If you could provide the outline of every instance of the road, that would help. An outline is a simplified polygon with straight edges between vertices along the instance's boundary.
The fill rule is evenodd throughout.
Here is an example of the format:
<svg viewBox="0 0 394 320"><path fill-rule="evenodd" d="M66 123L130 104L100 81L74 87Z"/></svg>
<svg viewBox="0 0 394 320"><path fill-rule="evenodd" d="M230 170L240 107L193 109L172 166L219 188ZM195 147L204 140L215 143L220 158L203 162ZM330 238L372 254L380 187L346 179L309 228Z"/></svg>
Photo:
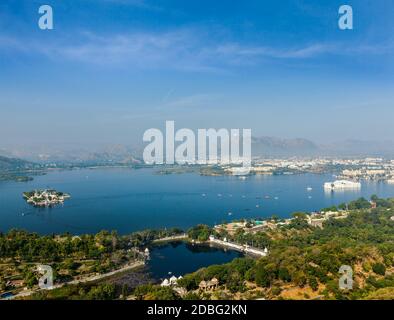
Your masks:
<svg viewBox="0 0 394 320"><path fill-rule="evenodd" d="M114 275L120 273L131 270L144 265L144 261L136 261L119 269L103 274L96 275L66 282L59 284L55 285L47 290L51 290L63 287L65 285L75 285L83 283L91 282L103 279ZM43 289L37 289L35 290L28 290L8 298L5 299L7 300L11 300L19 298L21 298L29 296L34 293L39 291Z"/></svg>
<svg viewBox="0 0 394 320"><path fill-rule="evenodd" d="M162 239L158 239L151 241L154 243L160 242L171 241L182 240L188 238L187 234L184 234L180 235L172 236L161 238Z"/></svg>

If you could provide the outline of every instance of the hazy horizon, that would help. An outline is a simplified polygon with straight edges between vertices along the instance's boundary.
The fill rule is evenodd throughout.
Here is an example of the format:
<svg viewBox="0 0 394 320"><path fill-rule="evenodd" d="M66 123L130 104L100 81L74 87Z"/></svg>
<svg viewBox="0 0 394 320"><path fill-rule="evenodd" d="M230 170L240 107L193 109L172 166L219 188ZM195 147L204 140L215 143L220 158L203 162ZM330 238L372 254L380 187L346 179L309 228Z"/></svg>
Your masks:
<svg viewBox="0 0 394 320"><path fill-rule="evenodd" d="M251 128L254 137L304 138L319 144L328 144L346 140L393 140L394 98L394 2L387 0L371 3L367 1L347 1L354 9L354 30L338 29L338 8L344 1L314 1L310 0L256 1L230 3L206 1L195 2L177 1L124 0L45 1L53 7L54 30L39 30L37 23L39 18L38 7L44 3L35 0L24 3L13 0L0 2L0 137L0 148L21 146L57 148L81 148L86 149L115 144L131 146L141 145L143 132L150 128L163 128L166 120L174 120L176 128Z"/></svg>

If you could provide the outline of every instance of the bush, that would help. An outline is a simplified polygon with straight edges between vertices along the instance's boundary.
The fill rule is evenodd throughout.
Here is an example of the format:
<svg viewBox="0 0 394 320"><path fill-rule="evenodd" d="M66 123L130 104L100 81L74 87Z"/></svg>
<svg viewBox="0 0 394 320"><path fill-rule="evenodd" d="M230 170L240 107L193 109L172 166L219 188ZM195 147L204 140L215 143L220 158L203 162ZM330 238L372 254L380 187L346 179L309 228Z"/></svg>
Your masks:
<svg viewBox="0 0 394 320"><path fill-rule="evenodd" d="M200 299L199 295L193 292L188 292L183 298L183 300L200 300Z"/></svg>
<svg viewBox="0 0 394 320"><path fill-rule="evenodd" d="M209 226L200 224L188 230L188 236L192 239L198 240L201 241L207 241L209 237L212 232L212 230Z"/></svg>
<svg viewBox="0 0 394 320"><path fill-rule="evenodd" d="M308 279L308 283L310 287L311 287L313 291L317 291L318 289L318 282L316 278L315 277L311 277Z"/></svg>
<svg viewBox="0 0 394 320"><path fill-rule="evenodd" d="M291 277L291 276L287 268L281 267L278 272L278 278L283 281L286 282L290 282L292 280Z"/></svg>
<svg viewBox="0 0 394 320"><path fill-rule="evenodd" d="M112 300L116 298L115 293L115 286L110 284L102 284L92 288L87 295L88 300Z"/></svg>
<svg viewBox="0 0 394 320"><path fill-rule="evenodd" d="M384 276L386 272L386 267L381 263L376 263L372 265L372 269L374 273Z"/></svg>
<svg viewBox="0 0 394 320"><path fill-rule="evenodd" d="M283 290L279 287L273 287L271 291L271 292L274 296L278 296L281 292Z"/></svg>
<svg viewBox="0 0 394 320"><path fill-rule="evenodd" d="M262 287L269 287L271 284L272 278L270 273L265 267L260 265L261 266L257 266L255 273L255 280L258 285Z"/></svg>

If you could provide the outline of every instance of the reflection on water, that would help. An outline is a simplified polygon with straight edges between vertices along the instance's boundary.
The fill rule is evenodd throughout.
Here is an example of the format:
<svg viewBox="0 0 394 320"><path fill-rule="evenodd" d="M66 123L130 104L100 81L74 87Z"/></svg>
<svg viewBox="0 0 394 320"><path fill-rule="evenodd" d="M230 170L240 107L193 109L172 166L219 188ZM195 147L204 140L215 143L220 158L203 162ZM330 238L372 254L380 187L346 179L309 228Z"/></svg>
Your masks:
<svg viewBox="0 0 394 320"><path fill-rule="evenodd" d="M180 242L173 242L152 247L150 258L147 262L147 270L155 280L160 280L171 277L173 274L177 277L197 270L200 268L214 264L220 264L228 262L234 259L234 258L243 256L243 254L235 251L225 250L221 248L211 247L207 245L195 244Z"/></svg>
<svg viewBox="0 0 394 320"><path fill-rule="evenodd" d="M236 258L244 255L238 252L205 245L194 245L184 242L178 241L154 246L150 248L150 258L144 268L121 274L112 277L107 281L122 286L125 284L131 288L142 284L153 283L161 283L163 279L173 276L177 277L196 271L200 268L215 264L221 264L229 262Z"/></svg>

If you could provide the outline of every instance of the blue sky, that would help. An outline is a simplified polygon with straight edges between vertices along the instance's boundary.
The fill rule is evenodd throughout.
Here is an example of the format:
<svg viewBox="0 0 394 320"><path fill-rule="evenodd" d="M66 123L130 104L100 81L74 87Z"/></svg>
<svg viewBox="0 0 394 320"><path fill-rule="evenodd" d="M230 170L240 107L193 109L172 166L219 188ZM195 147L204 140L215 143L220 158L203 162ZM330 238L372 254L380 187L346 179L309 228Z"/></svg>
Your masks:
<svg viewBox="0 0 394 320"><path fill-rule="evenodd" d="M251 128L254 136L302 137L319 142L329 142L345 139L394 139L394 62L394 4L393 0L321 1L306 0L258 1L201 1L103 0L51 0L41 1L1 0L0 8L0 146L11 145L42 144L73 145L134 144L142 141L142 134L148 128L163 127L165 120L176 120L176 128ZM44 31L38 28L38 7L43 4L52 5L54 12L54 30ZM338 28L338 7L343 4L351 4L354 12L354 29L343 31Z"/></svg>

